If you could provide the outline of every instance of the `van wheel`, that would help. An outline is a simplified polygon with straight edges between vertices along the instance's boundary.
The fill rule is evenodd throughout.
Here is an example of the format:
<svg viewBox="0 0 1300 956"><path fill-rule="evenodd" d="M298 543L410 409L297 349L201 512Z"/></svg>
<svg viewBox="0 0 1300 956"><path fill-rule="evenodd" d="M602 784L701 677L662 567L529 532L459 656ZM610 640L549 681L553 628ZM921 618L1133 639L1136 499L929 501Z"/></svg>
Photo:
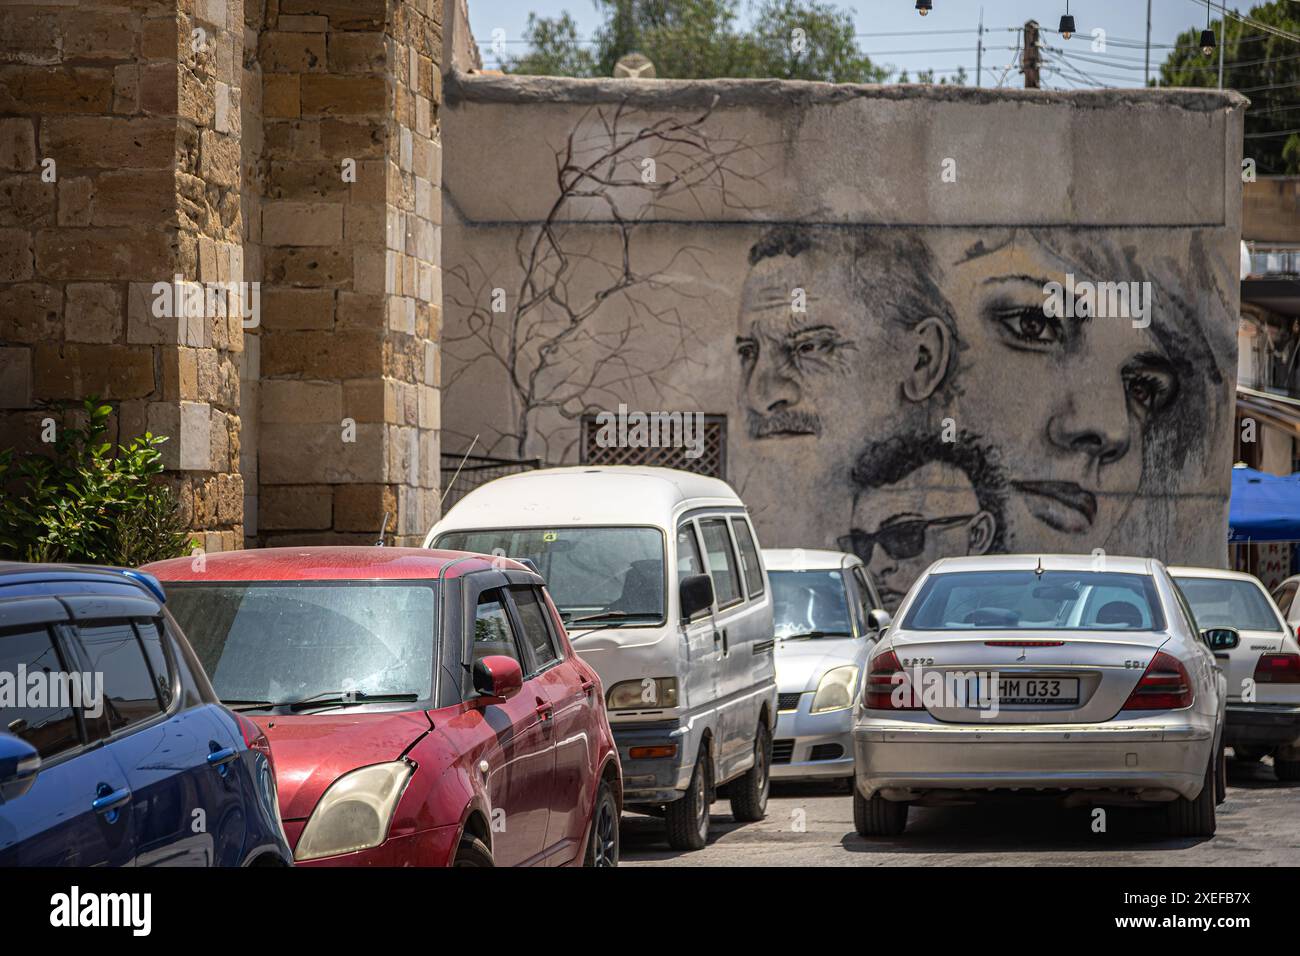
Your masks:
<svg viewBox="0 0 1300 956"><path fill-rule="evenodd" d="M1197 797L1193 801L1180 797L1168 804L1166 808L1168 830L1170 835L1176 837L1211 837L1216 833L1215 792L1215 771L1218 761L1216 755L1211 758L1206 770L1203 786Z"/></svg>
<svg viewBox="0 0 1300 956"><path fill-rule="evenodd" d="M760 722L756 731L754 747L755 755L754 766L729 786L730 802L734 819L741 822L755 822L764 819L770 791L771 735L765 724Z"/></svg>
<svg viewBox="0 0 1300 956"><path fill-rule="evenodd" d="M619 857L619 830L618 809L612 793L606 783L602 782L598 791L592 817L588 843L583 865L587 867L606 868L617 866Z"/></svg>
<svg viewBox="0 0 1300 956"><path fill-rule="evenodd" d="M483 842L475 837L467 835L461 841L454 860L453 867L494 867L494 862L489 849Z"/></svg>
<svg viewBox="0 0 1300 956"><path fill-rule="evenodd" d="M877 792L869 800L863 797L855 783L853 791L855 829L862 837L901 835L905 830L909 808L906 802L885 801Z"/></svg>
<svg viewBox="0 0 1300 956"><path fill-rule="evenodd" d="M665 818L669 846L676 850L693 851L701 849L706 845L709 829L710 815L709 796L712 791L712 774L706 741L701 746L686 794L677 800L667 804L665 808Z"/></svg>
<svg viewBox="0 0 1300 956"><path fill-rule="evenodd" d="M1274 767L1276 776L1279 781L1288 782L1300 781L1300 761L1288 760L1283 760L1274 756Z"/></svg>

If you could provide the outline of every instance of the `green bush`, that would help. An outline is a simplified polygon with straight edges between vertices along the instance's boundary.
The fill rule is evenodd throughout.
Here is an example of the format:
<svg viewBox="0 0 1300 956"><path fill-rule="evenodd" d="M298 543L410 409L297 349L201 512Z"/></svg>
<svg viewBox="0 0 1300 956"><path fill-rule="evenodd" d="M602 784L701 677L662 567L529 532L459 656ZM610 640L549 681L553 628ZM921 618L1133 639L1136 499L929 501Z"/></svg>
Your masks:
<svg viewBox="0 0 1300 956"><path fill-rule="evenodd" d="M164 468L158 447L168 439L148 433L116 448L101 440L113 409L93 398L83 402L86 425L69 424L68 406L56 406L64 421L57 427L52 457L33 453L16 455L12 449L0 451L0 557L37 562L70 562L133 566L189 553L192 543L172 491L156 479Z"/></svg>

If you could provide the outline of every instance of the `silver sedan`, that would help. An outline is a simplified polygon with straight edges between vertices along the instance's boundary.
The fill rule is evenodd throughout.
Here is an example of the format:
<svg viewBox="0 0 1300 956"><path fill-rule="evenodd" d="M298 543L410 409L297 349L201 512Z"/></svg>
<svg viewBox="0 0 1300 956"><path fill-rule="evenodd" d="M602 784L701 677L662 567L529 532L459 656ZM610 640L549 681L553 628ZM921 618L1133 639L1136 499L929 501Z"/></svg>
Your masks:
<svg viewBox="0 0 1300 956"><path fill-rule="evenodd" d="M1209 836L1215 832L1226 687L1212 647L1232 642L1231 628L1200 631L1165 567L1157 560L1106 556L1002 555L938 560L911 588L891 626L871 654L864 689L855 710L855 825L862 835L898 835L905 829L909 804L934 805L1025 792L1058 796L1066 804L1127 804L1163 806L1170 831L1179 836Z"/></svg>

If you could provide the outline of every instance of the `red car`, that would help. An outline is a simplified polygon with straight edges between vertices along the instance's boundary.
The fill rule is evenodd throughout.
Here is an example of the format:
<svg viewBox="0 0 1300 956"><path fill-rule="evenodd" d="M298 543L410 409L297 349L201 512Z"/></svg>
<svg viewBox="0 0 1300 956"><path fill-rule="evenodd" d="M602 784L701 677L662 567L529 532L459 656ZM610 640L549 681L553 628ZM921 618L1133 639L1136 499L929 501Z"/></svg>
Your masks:
<svg viewBox="0 0 1300 956"><path fill-rule="evenodd" d="M540 576L515 561L457 552L373 547L320 547L252 550L157 562L145 568L164 584L170 609L196 651L223 703L255 721L272 744L284 827L297 863L325 865L617 865L621 772L596 672L576 656Z"/></svg>

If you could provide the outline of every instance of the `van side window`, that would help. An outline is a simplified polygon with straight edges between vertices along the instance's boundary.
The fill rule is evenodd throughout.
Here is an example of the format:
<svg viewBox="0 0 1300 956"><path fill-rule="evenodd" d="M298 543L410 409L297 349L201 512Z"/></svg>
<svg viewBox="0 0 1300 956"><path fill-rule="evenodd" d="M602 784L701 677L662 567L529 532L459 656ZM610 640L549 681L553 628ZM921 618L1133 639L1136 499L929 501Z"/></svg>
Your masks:
<svg viewBox="0 0 1300 956"><path fill-rule="evenodd" d="M733 517L731 521L739 551L741 563L746 589L751 598L764 593L764 578L759 557L753 536L747 521L738 517Z"/></svg>
<svg viewBox="0 0 1300 956"><path fill-rule="evenodd" d="M523 632L523 639L531 654L533 672L539 671L557 660L559 656L547 620L548 614L535 589L531 586L523 585L510 588Z"/></svg>
<svg viewBox="0 0 1300 956"><path fill-rule="evenodd" d="M716 600L719 609L743 600L737 568L725 519L711 518L699 522Z"/></svg>
<svg viewBox="0 0 1300 956"><path fill-rule="evenodd" d="M701 560L698 546L692 525L687 523L677 527L677 579L679 584L684 578L704 573L703 565Z"/></svg>
<svg viewBox="0 0 1300 956"><path fill-rule="evenodd" d="M72 699L44 700L42 707L29 704L24 700L24 706L16 706L17 702L0 707L0 729L19 737L37 750L44 761L80 746L77 723L72 704L80 702ZM42 675L47 679L68 673L45 627L0 633L0 673L17 676L20 667L27 676ZM53 691L57 682L50 679L48 690Z"/></svg>
<svg viewBox="0 0 1300 956"><path fill-rule="evenodd" d="M520 663L521 670L525 670L504 603L504 596L500 589L491 589L480 594L476 611L472 651L472 664L488 656L507 656Z"/></svg>

